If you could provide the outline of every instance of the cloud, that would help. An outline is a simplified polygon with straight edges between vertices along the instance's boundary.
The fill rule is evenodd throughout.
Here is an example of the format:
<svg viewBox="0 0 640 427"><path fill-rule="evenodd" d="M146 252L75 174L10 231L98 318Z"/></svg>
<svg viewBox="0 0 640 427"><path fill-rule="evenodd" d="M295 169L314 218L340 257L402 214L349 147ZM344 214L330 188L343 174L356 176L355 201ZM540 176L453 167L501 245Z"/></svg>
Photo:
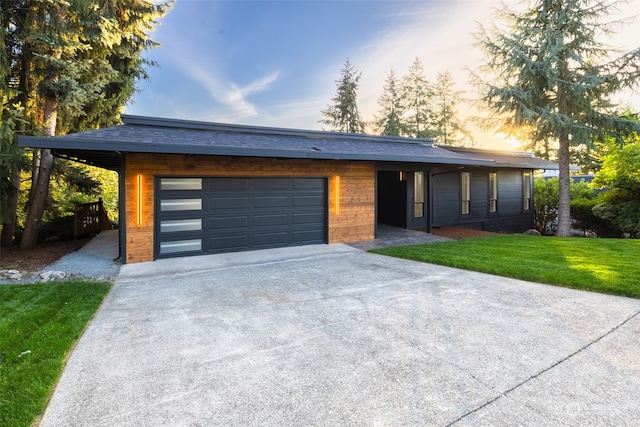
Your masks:
<svg viewBox="0 0 640 427"><path fill-rule="evenodd" d="M464 83L469 79L464 67L475 67L481 58L480 54L473 49L471 32L476 31L476 21L487 22L495 2L481 1L451 1L438 7L430 2L416 3L410 12L392 17L392 24L382 32L358 55L354 57L353 62L356 68L363 71L361 82L361 110L367 115L372 115L377 109L377 99L381 94L384 81L392 67L398 76L403 76L416 57L420 58L424 66L426 77L430 80L435 80L437 74L447 71L451 71L459 90L470 92L471 88Z"/></svg>
<svg viewBox="0 0 640 427"><path fill-rule="evenodd" d="M502 3L498 0L452 0L439 4L432 2L417 2L411 5L403 4L407 8L401 13L388 16L390 25L380 31L370 43L350 58L356 69L362 71L358 99L360 110L365 120L371 120L378 110L377 100L382 92L384 81L392 66L399 77L405 74L411 62L417 57L422 61L427 79L434 81L438 72L451 71L458 91L462 91L465 98L475 98L479 96L468 82L469 78L466 68L475 69L483 62L483 53L474 47L472 34L478 30L478 23L488 27L494 18L494 12ZM620 30L623 31L611 41L625 50L637 47L637 35L640 28L640 18ZM471 129L480 145L504 148L516 148L517 143L502 136L476 129ZM623 103L640 108L640 93L625 92L618 97ZM461 120L481 114L473 107L463 103L458 107ZM624 17L632 16L632 7L623 8L619 16ZM507 2L512 7L516 9L523 6Z"/></svg>
<svg viewBox="0 0 640 427"><path fill-rule="evenodd" d="M189 61L182 57L179 63L184 72L194 80L199 86L204 87L212 99L221 104L230 111L226 117L233 117L236 121L241 119L258 115L258 111L256 105L249 101L248 97L266 90L278 79L280 72L274 72L251 82L243 86L236 83L216 74L213 69L195 61Z"/></svg>

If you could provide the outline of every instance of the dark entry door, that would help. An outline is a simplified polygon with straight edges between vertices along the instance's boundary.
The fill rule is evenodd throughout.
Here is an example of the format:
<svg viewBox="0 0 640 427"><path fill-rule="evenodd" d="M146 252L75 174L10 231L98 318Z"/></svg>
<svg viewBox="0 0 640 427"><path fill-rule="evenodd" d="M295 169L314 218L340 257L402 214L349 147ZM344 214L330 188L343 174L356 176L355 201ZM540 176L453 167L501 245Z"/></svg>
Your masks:
<svg viewBox="0 0 640 427"><path fill-rule="evenodd" d="M407 228L407 173L396 171L379 171L377 178L377 222L398 227Z"/></svg>
<svg viewBox="0 0 640 427"><path fill-rule="evenodd" d="M156 210L155 249L157 258L194 254L217 253L321 243L327 242L327 213L326 178L258 178L254 177L228 178L181 178L167 177L158 179L156 186Z"/></svg>

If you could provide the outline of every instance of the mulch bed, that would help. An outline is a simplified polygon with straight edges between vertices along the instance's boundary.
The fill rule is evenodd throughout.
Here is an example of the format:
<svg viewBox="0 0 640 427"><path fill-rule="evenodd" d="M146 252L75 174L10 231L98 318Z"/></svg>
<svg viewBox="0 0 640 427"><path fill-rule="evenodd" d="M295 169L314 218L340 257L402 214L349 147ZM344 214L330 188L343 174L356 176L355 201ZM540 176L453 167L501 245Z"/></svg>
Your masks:
<svg viewBox="0 0 640 427"><path fill-rule="evenodd" d="M0 248L0 270L8 270L13 269L21 271L36 272L53 263L65 255L79 249L87 243L90 239L87 238L61 242L41 243L31 250L22 251L18 247Z"/></svg>
<svg viewBox="0 0 640 427"><path fill-rule="evenodd" d="M478 237L489 236L497 234L497 233L479 230L463 228L461 227L444 227L442 228L432 228L431 234L452 239L457 240L461 239Z"/></svg>

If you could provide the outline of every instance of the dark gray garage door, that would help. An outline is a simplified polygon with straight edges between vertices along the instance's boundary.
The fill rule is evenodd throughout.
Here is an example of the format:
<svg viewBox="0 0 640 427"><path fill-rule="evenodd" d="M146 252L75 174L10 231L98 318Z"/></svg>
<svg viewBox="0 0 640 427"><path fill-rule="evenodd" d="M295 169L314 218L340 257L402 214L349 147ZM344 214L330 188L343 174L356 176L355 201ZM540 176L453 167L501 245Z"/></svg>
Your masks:
<svg viewBox="0 0 640 427"><path fill-rule="evenodd" d="M327 243L327 212L326 178L188 178L162 177L156 179L156 203L155 250L156 258L196 254L217 253L320 243Z"/></svg>

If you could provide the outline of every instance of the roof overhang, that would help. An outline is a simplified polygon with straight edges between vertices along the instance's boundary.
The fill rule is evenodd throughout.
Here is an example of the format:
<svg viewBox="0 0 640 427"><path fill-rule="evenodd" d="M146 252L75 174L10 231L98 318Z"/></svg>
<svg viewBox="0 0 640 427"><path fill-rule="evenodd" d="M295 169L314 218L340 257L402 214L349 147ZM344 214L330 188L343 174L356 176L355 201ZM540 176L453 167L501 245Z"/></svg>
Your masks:
<svg viewBox="0 0 640 427"><path fill-rule="evenodd" d="M167 154L327 160L394 162L421 164L544 169L535 157L508 155L480 150L467 150L433 146L433 141L409 138L261 127L133 116L123 116L124 125L55 137L20 136L18 142L19 146L51 149L56 155L112 170L120 170L126 153Z"/></svg>

